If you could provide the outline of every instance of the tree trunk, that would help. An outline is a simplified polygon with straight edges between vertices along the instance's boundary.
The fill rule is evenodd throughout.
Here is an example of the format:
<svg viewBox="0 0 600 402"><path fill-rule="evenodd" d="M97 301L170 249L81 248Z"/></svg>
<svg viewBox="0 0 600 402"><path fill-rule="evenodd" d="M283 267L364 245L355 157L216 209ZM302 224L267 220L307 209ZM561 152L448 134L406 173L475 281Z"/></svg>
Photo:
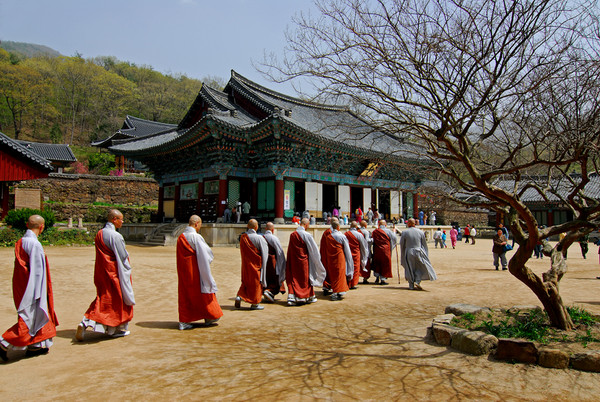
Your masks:
<svg viewBox="0 0 600 402"><path fill-rule="evenodd" d="M559 292L559 282L567 268L561 252L553 248L551 252L551 267L549 271L543 274L541 278L527 268L526 263L533 250L525 250L525 247L520 246L519 249L511 259L509 265L509 272L531 289L536 295L543 305L552 326L564 330L569 330L573 328L573 323L569 314L564 305Z"/></svg>

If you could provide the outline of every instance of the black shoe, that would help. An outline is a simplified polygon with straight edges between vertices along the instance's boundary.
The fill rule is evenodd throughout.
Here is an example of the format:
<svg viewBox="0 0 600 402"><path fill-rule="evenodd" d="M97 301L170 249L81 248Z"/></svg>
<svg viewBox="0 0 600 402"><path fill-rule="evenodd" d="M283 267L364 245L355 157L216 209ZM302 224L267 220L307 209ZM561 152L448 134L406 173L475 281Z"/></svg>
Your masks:
<svg viewBox="0 0 600 402"><path fill-rule="evenodd" d="M36 348L32 349L27 349L26 353L25 354L26 357L33 357L46 354L50 351L49 350L48 348Z"/></svg>
<svg viewBox="0 0 600 402"><path fill-rule="evenodd" d="M381 280L380 283L380 285L388 285L388 282L384 280Z"/></svg>
<svg viewBox="0 0 600 402"><path fill-rule="evenodd" d="M353 286L348 289L354 290L358 288L355 286Z"/></svg>
<svg viewBox="0 0 600 402"><path fill-rule="evenodd" d="M380 280L380 279L378 276L375 281L375 284L379 284Z"/></svg>
<svg viewBox="0 0 600 402"><path fill-rule="evenodd" d="M331 289L325 288L323 288L323 294L324 296L328 296L328 295L332 294L332 293Z"/></svg>
<svg viewBox="0 0 600 402"><path fill-rule="evenodd" d="M2 345L0 345L0 358L4 361L8 361L7 350L7 348Z"/></svg>
<svg viewBox="0 0 600 402"><path fill-rule="evenodd" d="M362 284L369 284L368 279L366 278L364 278L362 282Z"/></svg>

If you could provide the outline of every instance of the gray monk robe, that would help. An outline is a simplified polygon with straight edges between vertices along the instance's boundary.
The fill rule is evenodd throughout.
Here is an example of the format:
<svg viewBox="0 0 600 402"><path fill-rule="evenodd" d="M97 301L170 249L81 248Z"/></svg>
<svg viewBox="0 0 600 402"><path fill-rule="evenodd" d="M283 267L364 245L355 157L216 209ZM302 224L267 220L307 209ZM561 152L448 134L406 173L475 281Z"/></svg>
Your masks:
<svg viewBox="0 0 600 402"><path fill-rule="evenodd" d="M410 227L402 232L400 239L401 257L401 263L405 270L405 277L409 284L409 288L413 289L415 284L419 285L422 280L436 280L437 276L432 266L428 256L428 249L424 232L414 227Z"/></svg>

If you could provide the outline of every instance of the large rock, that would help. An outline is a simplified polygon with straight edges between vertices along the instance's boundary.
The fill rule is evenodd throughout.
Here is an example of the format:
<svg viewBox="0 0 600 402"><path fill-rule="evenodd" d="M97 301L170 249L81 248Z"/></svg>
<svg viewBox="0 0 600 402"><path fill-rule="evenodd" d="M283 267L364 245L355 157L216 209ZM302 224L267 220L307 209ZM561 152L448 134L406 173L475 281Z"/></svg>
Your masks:
<svg viewBox="0 0 600 402"><path fill-rule="evenodd" d="M554 368L563 369L568 368L569 364L569 354L563 351L557 349L543 348L538 351L538 364L543 367L550 368Z"/></svg>
<svg viewBox="0 0 600 402"><path fill-rule="evenodd" d="M468 304L460 303L456 303L446 307L445 312L447 314L453 314L459 316L463 315L467 313L475 314L481 311L492 311L486 307L482 307Z"/></svg>
<svg viewBox="0 0 600 402"><path fill-rule="evenodd" d="M538 352L537 348L533 342L529 341L515 339L501 338L498 342L495 358L499 360L510 360L525 363L536 364L538 357Z"/></svg>
<svg viewBox="0 0 600 402"><path fill-rule="evenodd" d="M450 346L452 341L452 337L459 332L466 331L465 329L458 328L453 326L441 323L433 323L431 329L432 335L436 342L440 345L446 346Z"/></svg>
<svg viewBox="0 0 600 402"><path fill-rule="evenodd" d="M497 347L498 339L494 336L478 331L460 331L452 335L451 347L468 354L475 355L482 355L490 353L493 349Z"/></svg>
<svg viewBox="0 0 600 402"><path fill-rule="evenodd" d="M600 372L600 351L591 351L589 352L577 353L571 356L570 361L572 367L578 370L596 372Z"/></svg>

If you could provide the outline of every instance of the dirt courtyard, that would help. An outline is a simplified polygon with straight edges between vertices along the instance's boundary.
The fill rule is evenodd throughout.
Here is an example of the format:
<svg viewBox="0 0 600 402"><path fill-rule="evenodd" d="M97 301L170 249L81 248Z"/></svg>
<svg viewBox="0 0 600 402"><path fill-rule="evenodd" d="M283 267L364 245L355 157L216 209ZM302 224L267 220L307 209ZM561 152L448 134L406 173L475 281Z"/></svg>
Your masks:
<svg viewBox="0 0 600 402"><path fill-rule="evenodd" d="M597 400L600 393L598 374L568 370L547 369L536 366L496 362L487 358L465 355L447 348L424 342L423 338L434 315L442 314L447 305L460 302L493 307L539 304L533 293L507 272L492 270L491 240L479 239L476 245L458 244L457 249L430 249L430 256L439 278L435 283L423 282L425 291L409 291L406 281L393 278L388 286L362 285L348 293L345 300L333 302L318 292L319 303L289 308L284 302L287 295L278 295L278 303L265 306L264 311L234 310L233 303L240 281L240 256L237 248L214 248L215 260L211 268L219 289L217 297L225 313L218 326L182 331L177 330L177 284L174 247L154 247L128 246L133 269L133 284L137 302L128 337L116 339L100 337L81 343L74 340L75 328L95 295L93 281L94 247L46 247L51 269L57 315L60 323L54 345L47 356L24 358L22 353L13 352L8 363L0 364L0 395L3 400L176 400L571 400ZM587 260L583 260L576 243L569 251L569 271L562 281L561 293L567 305L577 304L595 314L600 314L598 249L591 245ZM13 249L3 247L0 251L0 331L4 331L16 322L11 286ZM537 273L548 269L549 258L531 261L530 265Z"/></svg>

